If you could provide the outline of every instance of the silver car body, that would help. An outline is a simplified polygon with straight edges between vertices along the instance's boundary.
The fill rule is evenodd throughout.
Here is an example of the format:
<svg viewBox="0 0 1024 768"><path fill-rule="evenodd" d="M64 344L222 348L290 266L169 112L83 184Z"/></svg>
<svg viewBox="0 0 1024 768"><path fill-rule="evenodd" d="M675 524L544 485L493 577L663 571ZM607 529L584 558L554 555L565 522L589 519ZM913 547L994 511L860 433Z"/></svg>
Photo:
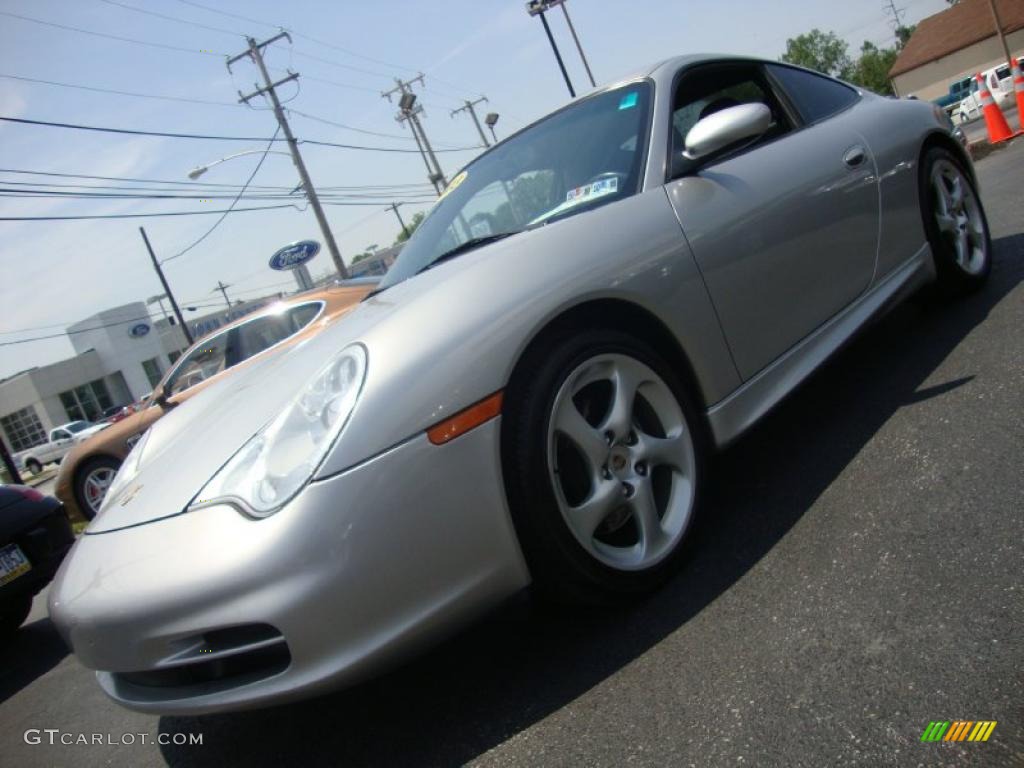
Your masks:
<svg viewBox="0 0 1024 768"><path fill-rule="evenodd" d="M918 161L926 139L957 147L929 104L865 94L847 111L685 178L666 183L673 81L683 69L721 58L693 56L666 61L622 81L649 80L655 87L642 190L621 201L482 247L372 297L331 329L210 389L168 414L153 428L133 488L105 508L68 556L51 594L51 616L83 664L97 670L102 688L120 703L140 711L194 713L275 703L358 680L433 641L530 583L511 520L501 477L500 416L439 447L427 440L426 429L504 387L523 350L552 322L584 307L629 314L661 327L684 355L716 444L725 445L750 426L878 311L935 274L918 201ZM367 378L348 424L311 482L281 512L257 521L224 504L185 511L209 478L314 375L323 360L354 341L368 350ZM248 657L271 660L232 676L148 685L146 674ZM842 161L852 147L868 156L853 170Z"/></svg>

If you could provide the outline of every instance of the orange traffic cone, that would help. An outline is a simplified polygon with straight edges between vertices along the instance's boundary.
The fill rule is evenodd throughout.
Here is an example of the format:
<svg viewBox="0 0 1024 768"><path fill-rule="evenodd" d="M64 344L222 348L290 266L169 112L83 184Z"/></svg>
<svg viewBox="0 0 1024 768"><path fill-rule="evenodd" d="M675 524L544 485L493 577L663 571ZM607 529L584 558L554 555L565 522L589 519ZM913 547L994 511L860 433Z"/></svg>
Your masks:
<svg viewBox="0 0 1024 768"><path fill-rule="evenodd" d="M1015 94L1018 110L1018 121L1024 130L1024 75L1022 73L1019 59L1013 59L1012 64L1012 74Z"/></svg>
<svg viewBox="0 0 1024 768"><path fill-rule="evenodd" d="M979 72L976 76L979 87L979 98L981 102L990 144L996 144L1019 135L1012 132L1001 110L995 102L986 84L983 76Z"/></svg>

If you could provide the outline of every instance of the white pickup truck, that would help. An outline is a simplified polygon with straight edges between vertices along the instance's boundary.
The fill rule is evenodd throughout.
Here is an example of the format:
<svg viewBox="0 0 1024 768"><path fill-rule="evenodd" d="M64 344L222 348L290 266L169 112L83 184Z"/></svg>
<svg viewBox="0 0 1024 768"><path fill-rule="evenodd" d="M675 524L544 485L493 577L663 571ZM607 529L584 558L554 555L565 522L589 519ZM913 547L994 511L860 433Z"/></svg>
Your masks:
<svg viewBox="0 0 1024 768"><path fill-rule="evenodd" d="M1015 106L1015 95L1011 71L1008 63L986 70L981 74L994 100L1001 110L1006 110ZM971 82L969 94L961 101L957 111L961 123L976 119L983 115L977 80ZM1018 61L1024 66L1024 57Z"/></svg>
<svg viewBox="0 0 1024 768"><path fill-rule="evenodd" d="M77 444L87 439L96 433L108 427L110 423L95 424L91 422L79 420L58 426L49 432L49 441L16 454L15 458L20 468L26 469L33 474L38 474L46 464L58 462Z"/></svg>

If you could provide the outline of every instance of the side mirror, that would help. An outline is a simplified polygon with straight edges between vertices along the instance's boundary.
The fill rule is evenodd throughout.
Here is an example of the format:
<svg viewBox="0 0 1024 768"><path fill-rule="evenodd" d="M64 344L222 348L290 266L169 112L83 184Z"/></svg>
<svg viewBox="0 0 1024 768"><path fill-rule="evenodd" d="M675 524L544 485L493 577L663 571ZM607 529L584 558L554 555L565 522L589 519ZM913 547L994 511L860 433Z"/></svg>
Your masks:
<svg viewBox="0 0 1024 768"><path fill-rule="evenodd" d="M152 395L152 402L162 407L166 412L177 405L169 401L165 392L162 388L158 388Z"/></svg>
<svg viewBox="0 0 1024 768"><path fill-rule="evenodd" d="M771 127L772 118L770 109L762 103L751 103L727 108L699 120L688 133L685 139L684 157L693 160L705 157L738 141L755 138L764 134Z"/></svg>

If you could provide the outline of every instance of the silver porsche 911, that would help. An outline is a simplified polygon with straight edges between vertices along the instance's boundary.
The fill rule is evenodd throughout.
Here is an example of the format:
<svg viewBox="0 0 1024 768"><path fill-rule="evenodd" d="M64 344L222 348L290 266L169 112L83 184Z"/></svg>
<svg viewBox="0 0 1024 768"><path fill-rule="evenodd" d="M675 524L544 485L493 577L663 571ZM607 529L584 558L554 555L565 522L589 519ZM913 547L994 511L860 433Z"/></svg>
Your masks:
<svg viewBox="0 0 1024 768"><path fill-rule="evenodd" d="M947 295L977 289L990 271L991 245L971 163L932 104L878 97L827 77L778 63L718 56L690 56L667 61L575 101L490 149L456 175L378 289L330 329L195 396L154 425L125 460L99 514L66 561L52 591L50 614L82 663L97 670L102 689L129 708L160 713L197 713L275 703L357 681L432 642L528 584L562 599L597 602L629 599L664 582L684 557L702 502L705 469L715 450L739 436L875 315L920 285L935 280Z"/></svg>

